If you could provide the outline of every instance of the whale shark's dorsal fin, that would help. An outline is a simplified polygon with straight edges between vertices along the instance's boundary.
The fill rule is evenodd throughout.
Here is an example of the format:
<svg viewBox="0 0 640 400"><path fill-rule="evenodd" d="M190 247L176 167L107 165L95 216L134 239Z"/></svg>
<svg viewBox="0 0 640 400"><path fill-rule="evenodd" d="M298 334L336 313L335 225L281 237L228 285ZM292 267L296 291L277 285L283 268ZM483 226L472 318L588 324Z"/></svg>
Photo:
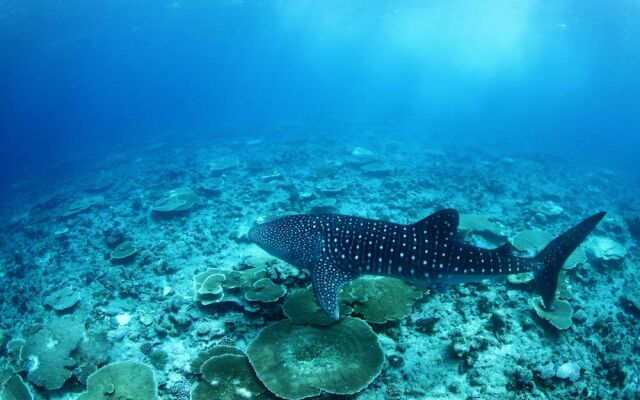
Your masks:
<svg viewBox="0 0 640 400"><path fill-rule="evenodd" d="M507 242L502 245L496 248L495 251L499 254L500 254L504 256L512 256L517 249L514 245L509 242Z"/></svg>
<svg viewBox="0 0 640 400"><path fill-rule="evenodd" d="M437 233L446 237L456 236L459 222L459 215L457 211L453 209L443 209L432 214L414 224L414 226L418 228L418 233L433 235Z"/></svg>

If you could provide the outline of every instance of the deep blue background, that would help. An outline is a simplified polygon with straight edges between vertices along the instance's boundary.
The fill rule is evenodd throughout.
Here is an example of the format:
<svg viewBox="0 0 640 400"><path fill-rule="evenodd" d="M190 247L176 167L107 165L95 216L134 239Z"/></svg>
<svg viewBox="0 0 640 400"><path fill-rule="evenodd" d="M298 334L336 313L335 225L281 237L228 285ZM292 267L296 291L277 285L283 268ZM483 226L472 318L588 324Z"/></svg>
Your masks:
<svg viewBox="0 0 640 400"><path fill-rule="evenodd" d="M389 122L431 134L450 135L458 140L527 147L637 170L636 154L640 148L640 3L633 1L446 1L268 1L260 3L221 2L95 1L3 3L0 9L0 178L3 184L25 175L40 174L55 162L114 145L153 140L154 135L194 130L209 134L225 123L269 124L292 121Z"/></svg>

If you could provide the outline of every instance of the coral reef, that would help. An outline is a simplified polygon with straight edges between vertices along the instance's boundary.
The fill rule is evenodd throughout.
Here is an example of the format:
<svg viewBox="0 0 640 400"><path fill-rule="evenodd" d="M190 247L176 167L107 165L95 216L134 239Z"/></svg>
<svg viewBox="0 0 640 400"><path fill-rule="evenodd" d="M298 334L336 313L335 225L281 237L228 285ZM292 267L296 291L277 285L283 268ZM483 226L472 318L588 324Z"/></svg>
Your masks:
<svg viewBox="0 0 640 400"><path fill-rule="evenodd" d="M639 187L626 173L558 159L524 149L464 147L443 139L396 141L397 131L388 127L352 126L317 127L294 124L273 127L274 137L262 129L229 128L233 138L156 134L152 143L110 152L54 170L48 180L26 179L17 186L4 188L0 211L0 382L8 399L111 399L128 385L125 374L137 374L149 399L238 398L250 392L256 398L313 396L352 399L504 399L593 398L632 399L638 397L640 316ZM459 240L490 248L513 242L520 256L530 256L582 217L600 210L610 211L594 233L568 260L559 279L556 304L551 310L543 309L528 275L508 277L508 283L486 280L430 290L386 278L361 278L342 288L339 324L329 319L316 304L308 273L264 253L248 241L247 231L255 223L290 214L333 212L410 224L445 206L461 211ZM124 362L137 365L122 373L117 365ZM209 361L211 375L202 373L201 366Z"/></svg>

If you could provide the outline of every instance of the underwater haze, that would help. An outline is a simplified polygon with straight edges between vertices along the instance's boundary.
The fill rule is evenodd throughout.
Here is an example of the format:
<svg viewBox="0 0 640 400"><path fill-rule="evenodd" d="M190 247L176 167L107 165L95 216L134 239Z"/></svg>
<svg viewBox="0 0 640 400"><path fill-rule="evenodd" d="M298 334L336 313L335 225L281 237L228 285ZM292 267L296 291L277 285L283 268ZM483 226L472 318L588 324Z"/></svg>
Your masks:
<svg viewBox="0 0 640 400"><path fill-rule="evenodd" d="M640 399L640 85L640 2L633 0L374 0L0 1L0 400L74 400L399 399Z"/></svg>
<svg viewBox="0 0 640 400"><path fill-rule="evenodd" d="M427 136L435 132L465 140L534 146L572 157L586 156L638 167L634 162L640 128L640 85L636 76L640 66L640 7L636 1L451 1L273 1L259 2L219 1L129 2L125 1L5 2L0 10L1 63L0 70L3 175L5 179L45 169L50 163L107 146L150 140L159 133L201 130L210 133L223 123L275 123L283 121L390 122Z"/></svg>

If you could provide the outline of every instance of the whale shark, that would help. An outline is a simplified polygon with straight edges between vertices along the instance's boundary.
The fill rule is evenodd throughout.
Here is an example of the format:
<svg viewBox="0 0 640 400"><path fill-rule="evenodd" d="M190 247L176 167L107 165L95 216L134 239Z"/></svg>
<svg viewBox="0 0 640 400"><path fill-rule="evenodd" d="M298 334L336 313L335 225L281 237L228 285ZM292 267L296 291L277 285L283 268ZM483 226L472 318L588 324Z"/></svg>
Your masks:
<svg viewBox="0 0 640 400"><path fill-rule="evenodd" d="M401 224L338 214L304 214L281 217L252 227L249 232L249 239L271 254L293 265L310 271L314 293L319 306L332 319L339 320L338 300L341 288L346 283L362 275L375 275L395 277L420 285L431 286L446 286L456 283L503 278L511 274L534 272L534 285L543 302L545 308L552 309L560 270L567 259L597 225L606 213L600 212L589 217L552 240L535 257L520 257L515 254L515 248L508 242L495 249L482 248L458 240L457 229L460 215L453 209L442 209L413 224Z"/></svg>

